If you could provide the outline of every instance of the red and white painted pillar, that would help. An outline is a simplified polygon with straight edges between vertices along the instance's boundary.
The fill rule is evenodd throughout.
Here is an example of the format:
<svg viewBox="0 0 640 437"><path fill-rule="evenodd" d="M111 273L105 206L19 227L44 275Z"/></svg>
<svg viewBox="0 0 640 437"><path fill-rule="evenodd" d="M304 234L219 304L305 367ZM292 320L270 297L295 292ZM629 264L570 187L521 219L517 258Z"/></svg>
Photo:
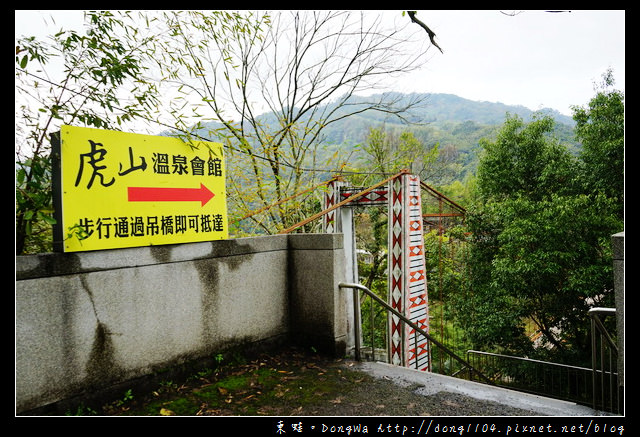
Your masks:
<svg viewBox="0 0 640 437"><path fill-rule="evenodd" d="M350 206L380 205L386 202L388 206L388 281L389 285L388 302L391 306L427 333L429 332L427 287L420 182L419 176L403 173L389 181L388 188L381 188L356 199ZM430 371L430 357L428 340L412 328L401 323L397 317L392 315L389 319L389 363L425 371ZM325 196L324 209L329 208L361 190L357 189L351 190L343 188L344 182L332 181ZM353 225L344 223L346 219L338 208L324 215L323 228L325 232L352 232ZM357 276L357 265L352 267Z"/></svg>
<svg viewBox="0 0 640 437"><path fill-rule="evenodd" d="M420 180L418 176L403 173L390 182L389 211L389 304L428 334L428 305L421 198ZM408 326L404 327L397 317L391 316L389 329L390 337L389 359L392 364L399 365L426 371L430 370L430 359L427 339Z"/></svg>

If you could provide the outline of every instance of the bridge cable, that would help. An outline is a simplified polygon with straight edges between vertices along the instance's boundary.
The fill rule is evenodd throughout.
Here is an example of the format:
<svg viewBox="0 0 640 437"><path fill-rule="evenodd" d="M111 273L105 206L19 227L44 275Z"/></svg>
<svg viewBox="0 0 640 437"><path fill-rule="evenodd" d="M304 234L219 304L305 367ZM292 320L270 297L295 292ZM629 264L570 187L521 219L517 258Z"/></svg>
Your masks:
<svg viewBox="0 0 640 437"><path fill-rule="evenodd" d="M377 188L402 175L409 173L409 170L403 170L398 173L381 181L364 190L354 194L342 201L320 212L315 214L300 222L290 227L279 232L279 234L287 234L296 229L322 216L367 194Z"/></svg>

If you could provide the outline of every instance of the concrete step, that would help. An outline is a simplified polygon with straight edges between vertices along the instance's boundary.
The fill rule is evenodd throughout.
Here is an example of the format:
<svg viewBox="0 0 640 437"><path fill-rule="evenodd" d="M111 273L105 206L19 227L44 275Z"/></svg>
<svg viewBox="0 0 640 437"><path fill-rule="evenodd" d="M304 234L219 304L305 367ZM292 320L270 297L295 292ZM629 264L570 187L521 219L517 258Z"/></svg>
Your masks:
<svg viewBox="0 0 640 437"><path fill-rule="evenodd" d="M401 386L411 387L413 392L425 396L429 396L444 392L452 393L476 399L498 403L510 407L534 412L538 415L551 416L604 416L610 414L571 402L530 394L448 376L401 367L381 362L363 362L356 364L357 369L378 378L388 379Z"/></svg>

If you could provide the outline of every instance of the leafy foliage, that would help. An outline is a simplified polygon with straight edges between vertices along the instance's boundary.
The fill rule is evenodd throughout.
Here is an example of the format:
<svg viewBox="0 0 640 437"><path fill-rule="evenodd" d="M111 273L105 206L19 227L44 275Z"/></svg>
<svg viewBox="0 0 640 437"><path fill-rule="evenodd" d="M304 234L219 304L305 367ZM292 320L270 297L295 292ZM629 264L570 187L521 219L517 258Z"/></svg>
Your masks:
<svg viewBox="0 0 640 437"><path fill-rule="evenodd" d="M623 219L624 167L624 95L619 91L613 88L614 82L612 70L608 70L603 76L603 81L597 94L589 103L587 107L574 107L576 126L576 135L581 141L583 146L581 156L584 165L582 169L582 177L586 192L602 192L608 197L617 200L617 214L619 218Z"/></svg>
<svg viewBox="0 0 640 437"><path fill-rule="evenodd" d="M44 42L31 37L19 38L16 48L16 94L23 103L16 117L16 254L47 251L51 249L50 225L54 222L52 215L50 144L48 138L64 124L77 124L99 128L117 129L133 119L148 114L156 103L157 93L154 85L140 80L144 68L141 61L149 40L136 38L137 30L127 25L124 19L118 19L109 11L85 13L87 30L84 35L74 31L60 31ZM55 62L63 63L62 77L53 77Z"/></svg>
<svg viewBox="0 0 640 437"><path fill-rule="evenodd" d="M468 226L473 235L470 263L472 273L468 292L455 303L468 310L473 315L463 322L477 345L523 355L540 355L546 358L552 353L555 360L581 364L588 363L589 351L587 310L593 306L613 306L613 282L610 237L621 229L622 224L616 213L620 192L607 197L601 190L585 190L585 173L579 169L593 165L577 159L551 136L553 122L547 116L525 124L517 117L509 117L493 142L483 141L484 149L478 168L478 201L469 209ZM525 321L532 321L550 348L534 349L525 329Z"/></svg>

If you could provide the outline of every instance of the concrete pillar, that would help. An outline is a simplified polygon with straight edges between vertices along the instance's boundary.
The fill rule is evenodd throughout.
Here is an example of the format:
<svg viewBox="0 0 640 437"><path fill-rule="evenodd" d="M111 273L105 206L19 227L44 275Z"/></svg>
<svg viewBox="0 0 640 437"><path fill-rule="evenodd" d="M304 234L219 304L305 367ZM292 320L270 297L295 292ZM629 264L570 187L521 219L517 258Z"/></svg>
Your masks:
<svg viewBox="0 0 640 437"><path fill-rule="evenodd" d="M338 284L345 280L345 258L342 234L289 234L289 277L290 299L290 334L292 342L302 347L312 347L320 352L343 357L347 349L348 324L347 320L348 294L339 290Z"/></svg>
<svg viewBox="0 0 640 437"><path fill-rule="evenodd" d="M623 397L624 389L624 322L624 236L624 232L612 235L613 260L614 278L616 316L619 355L618 360L618 371L619 393Z"/></svg>
<svg viewBox="0 0 640 437"><path fill-rule="evenodd" d="M339 219L339 226L343 233L345 265L344 281L352 283L360 283L357 260L356 241L355 226L353 208L349 207L344 207L340 209ZM347 330L347 352L351 355L355 355L356 342L355 333L355 324L360 322L356 320L355 313L360 314L360 301L356 297L360 293L354 293L350 290L342 290L339 292L345 295L342 298L345 306L344 310L346 313L348 332ZM357 331L362 336L362 330L360 326ZM359 340L362 345L362 338Z"/></svg>

